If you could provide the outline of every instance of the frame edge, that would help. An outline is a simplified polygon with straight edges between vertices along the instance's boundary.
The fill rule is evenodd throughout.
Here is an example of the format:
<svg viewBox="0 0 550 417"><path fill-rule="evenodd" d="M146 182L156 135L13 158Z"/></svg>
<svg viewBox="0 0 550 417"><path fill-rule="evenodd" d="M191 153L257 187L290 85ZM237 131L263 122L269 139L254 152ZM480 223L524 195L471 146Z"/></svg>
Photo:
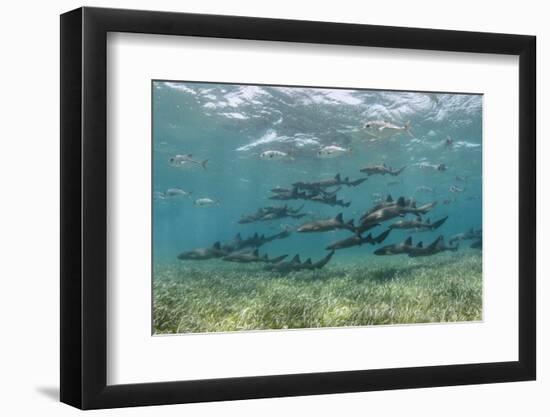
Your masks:
<svg viewBox="0 0 550 417"><path fill-rule="evenodd" d="M527 379L536 380L537 349L536 344L536 224L536 167L537 163L536 152L536 36L524 36L523 41L523 47L519 54L519 139L519 207L520 213L519 236L519 286L518 291L520 315L518 332L519 344L519 361L523 367Z"/></svg>
<svg viewBox="0 0 550 417"><path fill-rule="evenodd" d="M81 270L82 266L81 199L82 195L81 174L81 157L82 153L81 138L82 114L82 19L83 13L81 8L60 15L60 189L60 369L60 401L78 408L82 408L82 323L82 302L81 298L82 282Z"/></svg>

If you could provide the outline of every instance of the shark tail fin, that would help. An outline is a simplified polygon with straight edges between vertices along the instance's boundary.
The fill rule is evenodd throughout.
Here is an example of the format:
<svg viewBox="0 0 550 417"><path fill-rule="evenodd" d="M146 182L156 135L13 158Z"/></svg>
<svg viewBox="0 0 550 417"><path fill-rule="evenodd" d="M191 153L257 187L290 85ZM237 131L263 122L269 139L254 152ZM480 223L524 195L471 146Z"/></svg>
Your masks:
<svg viewBox="0 0 550 417"><path fill-rule="evenodd" d="M376 240L372 237L372 233L369 233L366 237L361 239L361 243L369 243L373 244L375 241Z"/></svg>
<svg viewBox="0 0 550 417"><path fill-rule="evenodd" d="M434 230L438 228L443 224L445 223L445 222L448 218L448 216L445 217L437 221L432 224L431 225L432 230Z"/></svg>
<svg viewBox="0 0 550 417"><path fill-rule="evenodd" d="M350 201L346 203L343 203L343 206L347 208L350 207L351 203L351 201Z"/></svg>
<svg viewBox="0 0 550 417"><path fill-rule="evenodd" d="M404 129L412 138L416 138L415 137L411 130L411 123L412 122L408 121L404 124Z"/></svg>
<svg viewBox="0 0 550 417"><path fill-rule="evenodd" d="M387 229L387 230L383 232L379 235L373 239L375 243L381 244L387 237L391 231L391 229Z"/></svg>
<svg viewBox="0 0 550 417"><path fill-rule="evenodd" d="M434 202L426 204L422 206L417 209L419 214L427 214L430 210L436 206L437 202L435 200Z"/></svg>
<svg viewBox="0 0 550 417"><path fill-rule="evenodd" d="M434 249L435 248L443 243L443 236L441 235L437 237L435 241L430 244L428 248L430 249Z"/></svg>
<svg viewBox="0 0 550 417"><path fill-rule="evenodd" d="M288 255L282 255L277 257L269 259L266 258L265 261L270 263L275 264L283 261Z"/></svg>
<svg viewBox="0 0 550 417"><path fill-rule="evenodd" d="M334 254L335 252L333 249L330 253L325 256L325 257L314 264L311 266L316 269L320 269L324 267L330 260Z"/></svg>
<svg viewBox="0 0 550 417"><path fill-rule="evenodd" d="M207 168L208 159L206 159L202 161L201 164L202 167L205 171Z"/></svg>
<svg viewBox="0 0 550 417"><path fill-rule="evenodd" d="M405 166L404 166L397 170L391 172L390 174L393 176L397 176L403 172L407 166L406 164Z"/></svg>

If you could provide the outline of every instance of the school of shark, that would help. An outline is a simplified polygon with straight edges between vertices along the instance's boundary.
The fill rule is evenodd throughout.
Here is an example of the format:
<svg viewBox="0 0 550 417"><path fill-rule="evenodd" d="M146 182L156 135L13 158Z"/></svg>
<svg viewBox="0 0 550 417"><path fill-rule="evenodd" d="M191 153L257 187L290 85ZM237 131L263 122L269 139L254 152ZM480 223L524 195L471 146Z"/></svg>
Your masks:
<svg viewBox="0 0 550 417"><path fill-rule="evenodd" d="M448 220L449 215L433 220L429 217L430 211L439 204L436 200L419 203L415 197L400 196L394 199L390 193L384 197L378 196L375 204L366 208L358 218L344 219L342 211L329 218L312 218L311 213L304 210L305 203L309 202L339 208L349 208L354 202L339 197L338 193L345 187L363 196L368 185L368 180L374 176L388 176L396 179L388 182L388 187L399 183L399 177L407 175L408 165L394 168L384 163L356 167L357 178L342 177L338 172L329 178L293 182L287 186L276 186L270 190L269 200L281 201L286 204L258 207L254 213L243 213L237 223L242 225L266 222L274 222L290 220L300 222L293 227L286 226L282 232L269 235L256 233L244 238L240 232L230 241L216 241L209 247L194 248L180 253L177 258L183 261L200 261L214 259L229 262L252 264L261 264L265 271L281 274L288 274L293 272L318 270L325 267L333 258L336 252L358 246L376 246L372 253L377 256L406 256L412 258L434 256L447 251L456 252L462 241L471 241L469 246L474 249L482 249L482 231L473 227L464 232L447 238L442 234L429 243L418 240L414 243L412 237L381 246L391 238L392 231L398 230L416 233L438 230ZM319 255L319 259L314 261L310 258L302 261L299 253L271 257L267 252L259 253L262 247L272 241L289 238L293 234L325 233L345 230L350 236L333 242L324 248L328 253ZM363 127L365 134L378 140L387 140L399 135L412 135L410 123L401 126L385 121L373 120L365 123ZM200 170L207 170L208 159L196 159L190 154L179 154L169 158L168 165L177 168L196 168ZM349 154L350 150L334 145L322 147L317 154L318 158L336 158ZM283 151L267 150L258 155L261 160L287 160L292 157ZM180 189L169 189L162 193L157 194L157 198L188 197L192 194ZM443 173L447 168L445 164L421 163L417 167ZM194 201L196 207L206 207L221 204L216 199L202 198ZM419 184L415 193L429 195L433 192L432 188ZM460 193L465 189L454 185L449 188L450 193ZM452 139L447 138L444 146L452 146ZM296 201L301 205L290 206ZM448 205L450 201L444 200L443 204ZM374 228L381 229L376 234ZM457 175L456 181L462 181Z"/></svg>

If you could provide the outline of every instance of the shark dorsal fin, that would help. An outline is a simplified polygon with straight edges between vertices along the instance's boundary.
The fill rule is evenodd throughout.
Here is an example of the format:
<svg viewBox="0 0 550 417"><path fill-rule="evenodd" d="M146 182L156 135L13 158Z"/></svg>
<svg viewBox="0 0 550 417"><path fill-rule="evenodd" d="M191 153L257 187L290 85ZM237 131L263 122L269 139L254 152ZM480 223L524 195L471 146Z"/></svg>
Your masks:
<svg viewBox="0 0 550 417"><path fill-rule="evenodd" d="M337 173L334 178L336 181L340 182L341 180L340 173Z"/></svg>
<svg viewBox="0 0 550 417"><path fill-rule="evenodd" d="M398 198L397 203L399 206L404 207L406 205L405 202L405 198L401 196L401 197Z"/></svg>
<svg viewBox="0 0 550 417"><path fill-rule="evenodd" d="M214 248L219 250L221 247L220 243L221 242L217 241L211 246Z"/></svg>
<svg viewBox="0 0 550 417"><path fill-rule="evenodd" d="M412 244L412 237L410 236L405 240L404 244L407 246L411 246Z"/></svg>
<svg viewBox="0 0 550 417"><path fill-rule="evenodd" d="M335 220L340 223L343 223L343 215L344 214L340 213L336 215L334 219Z"/></svg>
<svg viewBox="0 0 550 417"><path fill-rule="evenodd" d="M260 250L256 249L253 251L253 255L257 257L259 256L259 251Z"/></svg>
<svg viewBox="0 0 550 417"><path fill-rule="evenodd" d="M258 234L256 231L253 236L253 238L257 239L258 238Z"/></svg>
<svg viewBox="0 0 550 417"><path fill-rule="evenodd" d="M309 265L313 264L312 263L311 258L308 258L304 263L304 264Z"/></svg>
<svg viewBox="0 0 550 417"><path fill-rule="evenodd" d="M242 238L240 232L236 234L235 239L240 241L241 239L242 241Z"/></svg>
<svg viewBox="0 0 550 417"><path fill-rule="evenodd" d="M298 263L302 262L300 260L299 254L296 255L292 258L291 263Z"/></svg>
<svg viewBox="0 0 550 417"><path fill-rule="evenodd" d="M386 202L391 203L393 202L393 198L392 198L391 194L389 194L386 199Z"/></svg>
<svg viewBox="0 0 550 417"><path fill-rule="evenodd" d="M423 242L422 241L417 244L417 248L423 248Z"/></svg>

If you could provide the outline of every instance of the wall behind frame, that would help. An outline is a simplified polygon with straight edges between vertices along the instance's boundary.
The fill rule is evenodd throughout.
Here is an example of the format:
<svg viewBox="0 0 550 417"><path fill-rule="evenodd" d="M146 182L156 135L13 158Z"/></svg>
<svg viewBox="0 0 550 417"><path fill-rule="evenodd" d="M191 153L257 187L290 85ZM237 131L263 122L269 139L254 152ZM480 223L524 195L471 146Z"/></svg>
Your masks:
<svg viewBox="0 0 550 417"><path fill-rule="evenodd" d="M58 403L59 287L59 14L84 4L75 0L62 0L52 3L35 1L4 4L1 31L2 49L0 113L2 117L2 161L0 165L2 200L0 221L2 258L0 265L2 281L0 365L3 375L0 381L0 389L4 394L0 409L3 415L20 415L33 414L63 416L81 415L77 410ZM546 393L550 390L550 364L544 353L550 351L550 303L539 303L538 348L539 352L538 381L534 382L336 395L103 411L93 415L164 416L249 416L314 415L321 416L348 415L422 416L517 415L544 416L549 410ZM539 122L541 109L549 108L550 83L540 79L540 74L548 73L550 29L545 18L544 3L530 0L508 4L468 0L444 5L438 1L429 1L355 2L348 0L332 2L282 0L274 2L208 0L183 2L172 0L147 1L143 0L88 0L87 6L114 7L316 20L529 34L538 36L538 94ZM538 296L540 301L550 297L550 264L542 256L550 251L550 220L539 215L539 277ZM550 158L550 147L546 144L539 147L538 213L550 211L550 198L541 185L550 180L550 168L539 163ZM550 134L544 123L539 123L538 138Z"/></svg>

